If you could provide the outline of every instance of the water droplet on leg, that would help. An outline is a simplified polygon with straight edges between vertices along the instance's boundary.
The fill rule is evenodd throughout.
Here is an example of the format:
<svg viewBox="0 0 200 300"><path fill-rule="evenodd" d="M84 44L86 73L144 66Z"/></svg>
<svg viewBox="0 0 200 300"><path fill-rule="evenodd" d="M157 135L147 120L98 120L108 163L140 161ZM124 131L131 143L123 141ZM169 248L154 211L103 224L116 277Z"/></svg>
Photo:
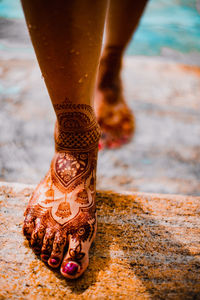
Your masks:
<svg viewBox="0 0 200 300"><path fill-rule="evenodd" d="M83 79L81 77L78 82L78 83L82 83L83 81Z"/></svg>

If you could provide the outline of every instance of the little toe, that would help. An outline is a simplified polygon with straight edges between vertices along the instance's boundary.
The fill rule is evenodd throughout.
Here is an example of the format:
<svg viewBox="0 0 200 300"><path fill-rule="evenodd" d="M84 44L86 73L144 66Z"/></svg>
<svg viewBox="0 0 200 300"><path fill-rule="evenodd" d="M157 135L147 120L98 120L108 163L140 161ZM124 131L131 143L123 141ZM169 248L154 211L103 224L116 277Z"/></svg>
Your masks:
<svg viewBox="0 0 200 300"><path fill-rule="evenodd" d="M41 251L41 259L46 262L47 262L49 258L51 255L52 250L53 246L54 236L55 234L53 230L49 228L47 228L46 231L43 241L43 243Z"/></svg>
<svg viewBox="0 0 200 300"><path fill-rule="evenodd" d="M35 227L31 235L31 239L30 243L35 253L38 254L40 253L42 247L44 235L45 235L45 227L41 219L39 218L38 217L35 221Z"/></svg>
<svg viewBox="0 0 200 300"><path fill-rule="evenodd" d="M89 261L89 257L88 253L89 249L91 243L85 242L86 243L77 242L76 240L70 239L69 247L68 251L63 260L60 270L61 274L65 277L71 279L75 279L81 276L86 269L88 265Z"/></svg>
<svg viewBox="0 0 200 300"><path fill-rule="evenodd" d="M35 217L30 214L29 214L27 215L26 216L24 222L23 229L23 233L28 240L32 239L31 238L31 235L34 229L35 225Z"/></svg>
<svg viewBox="0 0 200 300"><path fill-rule="evenodd" d="M62 232L58 231L60 232L56 232L54 239L52 251L51 255L48 261L48 263L51 267L55 268L59 266L61 262L63 255L65 246L66 246L67 241L66 234Z"/></svg>

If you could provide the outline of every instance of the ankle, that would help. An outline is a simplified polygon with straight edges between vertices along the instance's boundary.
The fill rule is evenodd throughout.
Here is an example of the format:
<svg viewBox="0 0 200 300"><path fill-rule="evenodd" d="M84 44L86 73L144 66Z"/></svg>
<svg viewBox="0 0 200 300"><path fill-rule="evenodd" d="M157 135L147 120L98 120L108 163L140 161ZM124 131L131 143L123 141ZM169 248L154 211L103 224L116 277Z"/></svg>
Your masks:
<svg viewBox="0 0 200 300"><path fill-rule="evenodd" d="M89 151L98 147L98 143L100 136L100 128L98 124L92 107L88 105L84 104L73 104L70 102L65 102L61 104L58 104L54 106L57 117L57 121L55 127L55 147L56 151Z"/></svg>
<svg viewBox="0 0 200 300"><path fill-rule="evenodd" d="M104 63L111 67L111 65L113 69L120 69L121 67L121 63L123 55L123 48L119 46L106 46L104 49L102 54L100 63Z"/></svg>
<svg viewBox="0 0 200 300"><path fill-rule="evenodd" d="M120 74L122 63L122 58L123 50L119 47L109 46L104 49L100 62L99 69L99 74L98 78L97 87L102 90L107 89L113 88L115 89L119 87L120 85Z"/></svg>
<svg viewBox="0 0 200 300"><path fill-rule="evenodd" d="M121 69L123 53L123 49L121 47L117 46L108 46L104 48L102 56L101 55L100 66L101 66L113 72L113 74L119 74L119 73Z"/></svg>

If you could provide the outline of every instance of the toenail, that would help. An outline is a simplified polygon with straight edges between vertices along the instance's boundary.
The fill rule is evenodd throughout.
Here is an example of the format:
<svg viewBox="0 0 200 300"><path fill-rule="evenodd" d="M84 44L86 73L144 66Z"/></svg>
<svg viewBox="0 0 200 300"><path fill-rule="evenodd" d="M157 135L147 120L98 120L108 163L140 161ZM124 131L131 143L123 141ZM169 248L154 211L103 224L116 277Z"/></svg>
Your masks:
<svg viewBox="0 0 200 300"><path fill-rule="evenodd" d="M99 143L98 145L98 149L101 150L102 150L103 146L102 143Z"/></svg>
<svg viewBox="0 0 200 300"><path fill-rule="evenodd" d="M58 258L51 258L49 262L49 263L53 265L57 265L59 263L60 259Z"/></svg>
<svg viewBox="0 0 200 300"><path fill-rule="evenodd" d="M43 254L42 253L41 258L46 261L49 259L49 256L45 254Z"/></svg>
<svg viewBox="0 0 200 300"><path fill-rule="evenodd" d="M63 265L62 271L67 274L70 275L75 275L77 273L78 269L78 264L74 262L71 261L69 262L64 266Z"/></svg>

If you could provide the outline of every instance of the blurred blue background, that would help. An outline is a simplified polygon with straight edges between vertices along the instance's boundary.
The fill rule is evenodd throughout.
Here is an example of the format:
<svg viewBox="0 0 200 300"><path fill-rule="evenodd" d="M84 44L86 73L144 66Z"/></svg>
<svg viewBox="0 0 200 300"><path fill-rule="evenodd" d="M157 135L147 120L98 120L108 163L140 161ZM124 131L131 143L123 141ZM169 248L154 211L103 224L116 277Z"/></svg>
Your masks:
<svg viewBox="0 0 200 300"><path fill-rule="evenodd" d="M200 1L192 0L150 0L148 4L139 26L127 50L127 55L142 55L155 56L162 55L163 49L168 48L183 53L200 52ZM10 19L24 19L23 14L19 0L0 0L0 17ZM2 50L3 45L0 45Z"/></svg>

